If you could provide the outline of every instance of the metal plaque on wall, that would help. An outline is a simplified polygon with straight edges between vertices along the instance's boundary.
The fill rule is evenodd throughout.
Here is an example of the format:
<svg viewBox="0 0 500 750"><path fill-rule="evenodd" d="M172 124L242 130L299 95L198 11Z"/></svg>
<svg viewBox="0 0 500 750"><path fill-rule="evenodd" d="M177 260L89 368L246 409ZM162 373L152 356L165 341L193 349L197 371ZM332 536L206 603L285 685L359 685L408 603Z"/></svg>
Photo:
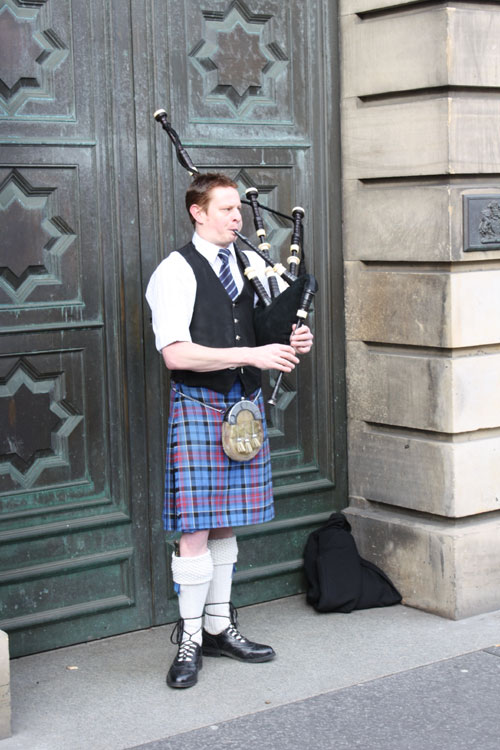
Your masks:
<svg viewBox="0 0 500 750"><path fill-rule="evenodd" d="M500 250L500 194L463 195L464 223L464 252L496 250Z"/></svg>

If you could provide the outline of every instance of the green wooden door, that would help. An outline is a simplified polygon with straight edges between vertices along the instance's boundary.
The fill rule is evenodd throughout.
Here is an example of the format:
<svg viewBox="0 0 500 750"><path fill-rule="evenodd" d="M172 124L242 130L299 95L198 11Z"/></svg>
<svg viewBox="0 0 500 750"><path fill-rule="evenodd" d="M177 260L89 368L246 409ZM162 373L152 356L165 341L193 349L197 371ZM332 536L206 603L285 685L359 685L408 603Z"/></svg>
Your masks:
<svg viewBox="0 0 500 750"><path fill-rule="evenodd" d="M277 407L269 411L276 507L276 520L262 527L242 529L238 534L240 552L234 590L235 604L247 604L303 591L302 554L307 535L335 509L346 506L342 275L340 232L340 190L337 58L337 4L323 0L214 0L201 4L193 0L175 0L154 4L151 43L157 62L149 88L151 104L164 107L196 165L202 170L223 170L236 180L242 192L249 186L257 187L263 203L289 214L296 204L305 208L305 240L308 269L316 275L321 284L313 320L316 336L315 354L304 358ZM154 133L156 156L151 166L153 184L158 192L158 236L153 257L145 262L146 276L168 251L183 244L191 231L183 206L183 195L190 177L177 163L167 136L158 126ZM274 218L266 223L272 244L286 263L290 238L290 223ZM150 426L154 423L158 391L155 383L148 402ZM159 366L149 334L148 372ZM250 213L245 214L244 234L254 236ZM162 419L167 407L163 399L160 414ZM163 460L158 450L155 464ZM163 478L156 477L158 489Z"/></svg>
<svg viewBox="0 0 500 750"><path fill-rule="evenodd" d="M127 2L0 1L0 121L2 145L0 175L0 321L2 334L0 363L1 487L0 544L0 627L9 632L12 654L23 654L151 625L152 605L142 330L142 301L133 96L131 26Z"/></svg>
<svg viewBox="0 0 500 750"><path fill-rule="evenodd" d="M150 273L166 253L183 242L189 229L181 204L188 177L173 160L168 139L152 119L152 111L164 105L198 166L227 170L243 188L254 184L271 206L287 211L295 204L305 205L308 264L321 282L314 320L316 354L304 359L285 399L270 413L277 512L274 523L241 533L235 601L244 604L294 593L302 589L301 554L305 537L332 509L345 504L345 462L337 106L336 73L336 6L324 0L273 2L266 0L196 2L189 0L0 0L0 517L0 627L8 631L14 656L175 620L177 607L169 576L168 547L161 526L164 436L168 407L167 377L154 346L144 292ZM272 221L268 226L276 247L288 239L287 225Z"/></svg>

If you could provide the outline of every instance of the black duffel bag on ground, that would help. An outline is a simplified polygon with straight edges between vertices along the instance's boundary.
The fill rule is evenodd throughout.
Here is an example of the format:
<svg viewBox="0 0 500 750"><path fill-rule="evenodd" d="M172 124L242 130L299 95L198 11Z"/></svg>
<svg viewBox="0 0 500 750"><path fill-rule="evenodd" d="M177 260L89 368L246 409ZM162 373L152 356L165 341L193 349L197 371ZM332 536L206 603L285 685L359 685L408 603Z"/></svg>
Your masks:
<svg viewBox="0 0 500 750"><path fill-rule="evenodd" d="M362 609L395 605L401 602L401 596L385 573L372 563L363 559L359 555L354 538L351 534L351 527L343 513L333 513L324 525L309 535L304 552L304 567L307 580L307 601L319 612L350 612L355 609Z"/></svg>

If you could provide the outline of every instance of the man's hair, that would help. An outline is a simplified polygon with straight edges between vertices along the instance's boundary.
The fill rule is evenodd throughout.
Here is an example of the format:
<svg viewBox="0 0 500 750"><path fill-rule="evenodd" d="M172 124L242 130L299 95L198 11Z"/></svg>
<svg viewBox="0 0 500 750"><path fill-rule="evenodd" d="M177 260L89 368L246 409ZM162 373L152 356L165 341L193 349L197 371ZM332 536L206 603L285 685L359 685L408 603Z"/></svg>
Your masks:
<svg viewBox="0 0 500 750"><path fill-rule="evenodd" d="M237 189L237 184L227 176L221 173L206 173L196 175L186 193L185 202L190 219L193 225L195 225L195 221L190 212L191 205L198 205L201 209L206 210L209 204L211 191L215 188L220 187L231 187Z"/></svg>

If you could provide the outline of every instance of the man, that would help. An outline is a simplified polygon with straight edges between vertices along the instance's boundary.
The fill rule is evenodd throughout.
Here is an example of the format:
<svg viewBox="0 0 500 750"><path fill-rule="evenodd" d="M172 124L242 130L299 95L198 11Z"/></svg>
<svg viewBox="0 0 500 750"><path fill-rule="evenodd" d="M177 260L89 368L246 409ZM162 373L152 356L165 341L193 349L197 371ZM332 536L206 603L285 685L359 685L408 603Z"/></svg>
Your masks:
<svg viewBox="0 0 500 750"><path fill-rule="evenodd" d="M308 326L302 326L290 336L290 345L274 344L256 347L253 326L254 290L243 276L233 249L234 231L242 229L241 206L236 184L223 174L197 174L186 194L186 206L195 229L191 243L169 255L155 271L146 290L158 349L173 377L168 435L164 522L167 531L181 531L178 552L172 555L172 575L179 595L180 618L176 630L179 651L167 675L167 684L175 689L195 685L203 655L226 656L249 662L266 662L276 655L271 647L249 641L237 631L230 605L232 575L237 556L237 544L232 527L265 522L274 517L269 451L260 386L260 370L272 369L290 373L299 361L297 354L305 354L311 349L313 338ZM222 418L227 408L243 397L256 401L262 413L265 439L262 449L249 462L228 459L221 446ZM264 262L250 250L251 260L264 281Z"/></svg>

